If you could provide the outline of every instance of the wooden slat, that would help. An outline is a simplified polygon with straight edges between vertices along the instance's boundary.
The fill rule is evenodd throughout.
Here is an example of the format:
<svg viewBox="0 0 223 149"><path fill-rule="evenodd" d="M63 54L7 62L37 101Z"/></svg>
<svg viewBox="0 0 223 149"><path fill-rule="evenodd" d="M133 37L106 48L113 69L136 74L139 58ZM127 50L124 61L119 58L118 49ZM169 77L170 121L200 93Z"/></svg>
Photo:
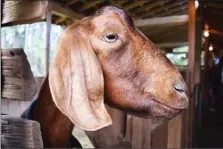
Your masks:
<svg viewBox="0 0 223 149"><path fill-rule="evenodd" d="M74 4L80 0L71 0L69 1L63 5L63 7L67 7Z"/></svg>
<svg viewBox="0 0 223 149"><path fill-rule="evenodd" d="M129 1L127 0L112 0L111 3L113 6L120 6L125 3Z"/></svg>
<svg viewBox="0 0 223 149"><path fill-rule="evenodd" d="M179 7L182 5L183 5L188 2L187 0L184 0L180 1L176 1L172 4L166 5L164 7L167 11L172 10L170 9L176 6L180 6ZM160 6L159 8L153 10L152 13L154 13L154 15L159 14L157 13L162 13L162 9L163 10Z"/></svg>
<svg viewBox="0 0 223 149"><path fill-rule="evenodd" d="M156 129L152 131L151 140L151 148L167 148L168 140L168 121L167 121L163 123L156 128L154 128Z"/></svg>
<svg viewBox="0 0 223 149"><path fill-rule="evenodd" d="M3 73L1 74L2 76L2 98L12 99L17 100L31 100L35 94L36 90L36 88L34 78L31 69L30 65L23 50L24 49L14 48L12 49L5 49L1 51L2 59L2 64L1 68Z"/></svg>
<svg viewBox="0 0 223 149"><path fill-rule="evenodd" d="M1 147L6 148L43 148L43 144L41 132L40 128L40 124L38 122L29 120L25 120L21 118L17 118L6 116L1 116Z"/></svg>
<svg viewBox="0 0 223 149"><path fill-rule="evenodd" d="M187 26L185 25L181 25L183 26L178 26L177 29L171 29L168 31L163 35L162 36L158 35L153 37L154 40L155 38L155 40L160 42L164 42L165 39L171 40L169 39L171 36L175 36L177 34L184 32L186 32L187 28ZM182 37L182 34L181 35Z"/></svg>
<svg viewBox="0 0 223 149"><path fill-rule="evenodd" d="M177 47L184 46L188 45L188 42L174 42L172 43L158 43L154 44L157 46L155 47L162 48L173 48Z"/></svg>
<svg viewBox="0 0 223 149"><path fill-rule="evenodd" d="M178 16L170 16L158 18L142 19L134 20L134 24L138 27L151 26L167 26L176 25L188 22L188 15L182 15Z"/></svg>
<svg viewBox="0 0 223 149"><path fill-rule="evenodd" d="M189 7L186 5L187 6L177 7L173 9L171 9L167 12L160 13L154 16L158 17L162 17L166 15L168 15L168 13L174 14L172 13L179 11L183 11Z"/></svg>
<svg viewBox="0 0 223 149"><path fill-rule="evenodd" d="M142 9L140 9L134 13L138 14L136 15L140 15L140 17L142 17L147 13L143 12L146 11L150 10L155 7L161 4L162 0L155 0L157 1L152 1L154 2L147 5L144 5Z"/></svg>
<svg viewBox="0 0 223 149"><path fill-rule="evenodd" d="M50 55L50 42L51 32L52 16L52 11L51 13L52 9L52 2L49 2L47 12L47 19L46 26L47 30L46 35L46 45L45 60L45 75L47 76L49 71Z"/></svg>
<svg viewBox="0 0 223 149"><path fill-rule="evenodd" d="M181 145L182 137L182 114L179 115L168 122L168 143L167 147L170 148L182 148L182 143Z"/></svg>
<svg viewBox="0 0 223 149"><path fill-rule="evenodd" d="M151 146L151 130L152 126L151 121L150 119L145 119L133 116L132 125L132 148L150 148Z"/></svg>
<svg viewBox="0 0 223 149"><path fill-rule="evenodd" d="M132 141L132 137L133 123L133 116L128 114L127 115L126 120L125 137L126 140L131 142Z"/></svg>
<svg viewBox="0 0 223 149"><path fill-rule="evenodd" d="M93 7L94 7L99 4L105 2L102 0L97 0L95 1L87 2L87 3L83 5L85 6L83 6L78 10L81 11L85 11L85 10L90 8Z"/></svg>
<svg viewBox="0 0 223 149"><path fill-rule="evenodd" d="M46 1L28 1L19 0L15 1L5 1L3 12L3 18L2 23L5 25L9 25L22 24L31 23L33 22L42 20L46 18L46 10L48 2Z"/></svg>
<svg viewBox="0 0 223 149"><path fill-rule="evenodd" d="M75 12L69 8L62 7L59 3L53 2L51 2L52 8L52 13L53 13L59 16L66 17L67 17L74 20L78 20L83 18L85 16L80 14L79 14Z"/></svg>
<svg viewBox="0 0 223 149"><path fill-rule="evenodd" d="M127 11L134 8L138 6L141 6L142 7L144 3L149 2L147 1L136 1L127 5L125 5L123 9L127 10Z"/></svg>
<svg viewBox="0 0 223 149"><path fill-rule="evenodd" d="M189 13L188 32L188 43L189 47L188 58L188 70L187 72L186 81L188 88L189 98L192 100L189 100L189 107L187 111L187 116L188 126L186 137L186 147L192 148L192 142L193 124L193 120L194 102L193 92L194 88L194 74L195 66L194 68L195 62L195 36L196 28L195 30L196 19L195 2L193 1L189 1L188 7L189 9Z"/></svg>

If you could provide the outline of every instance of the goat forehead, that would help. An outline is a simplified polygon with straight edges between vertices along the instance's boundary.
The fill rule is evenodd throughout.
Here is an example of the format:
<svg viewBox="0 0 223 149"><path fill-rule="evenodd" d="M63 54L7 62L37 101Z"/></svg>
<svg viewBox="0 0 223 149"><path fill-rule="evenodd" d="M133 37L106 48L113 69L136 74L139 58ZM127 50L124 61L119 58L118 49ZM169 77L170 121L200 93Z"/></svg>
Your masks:
<svg viewBox="0 0 223 149"><path fill-rule="evenodd" d="M133 21L131 16L130 16L121 9L116 7L111 6L107 6L105 7L104 7L100 9L97 11L96 12L94 15L94 17L100 16L103 15L111 14L115 14L119 15L121 19L125 21L129 26L133 27L134 25Z"/></svg>

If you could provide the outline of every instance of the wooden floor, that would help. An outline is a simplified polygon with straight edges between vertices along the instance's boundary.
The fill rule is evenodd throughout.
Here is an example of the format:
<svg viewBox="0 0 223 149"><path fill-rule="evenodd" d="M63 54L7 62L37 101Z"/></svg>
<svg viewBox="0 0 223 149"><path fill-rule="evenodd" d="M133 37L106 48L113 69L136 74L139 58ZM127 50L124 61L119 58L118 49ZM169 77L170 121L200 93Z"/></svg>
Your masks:
<svg viewBox="0 0 223 149"><path fill-rule="evenodd" d="M207 104L205 105L204 106L203 110L204 114L202 122L203 122L203 124L198 136L198 138L196 142L196 148L223 148L223 99L220 99L222 100L217 103L216 112L211 112L207 109L209 108Z"/></svg>

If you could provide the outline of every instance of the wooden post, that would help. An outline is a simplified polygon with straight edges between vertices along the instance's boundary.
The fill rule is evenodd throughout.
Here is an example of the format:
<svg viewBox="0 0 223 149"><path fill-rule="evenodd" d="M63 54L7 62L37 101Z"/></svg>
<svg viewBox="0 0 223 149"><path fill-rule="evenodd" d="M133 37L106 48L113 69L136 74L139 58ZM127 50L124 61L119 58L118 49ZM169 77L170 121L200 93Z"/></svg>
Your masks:
<svg viewBox="0 0 223 149"><path fill-rule="evenodd" d="M182 118L183 118L182 114L179 114L179 115L168 122L168 141L167 148L182 148Z"/></svg>
<svg viewBox="0 0 223 149"><path fill-rule="evenodd" d="M45 72L47 76L49 69L50 52L50 44L51 28L52 17L51 8L51 1L49 1L47 11L47 24L46 22L47 27L46 38L46 52L45 56L47 57L45 57L46 61L45 66L46 69Z"/></svg>
<svg viewBox="0 0 223 149"><path fill-rule="evenodd" d="M189 9L188 31L188 45L189 49L188 56L188 69L187 74L186 81L188 88L188 94L190 99L188 111L187 109L186 114L186 130L184 136L185 134L185 146L183 147L190 148L192 147L193 129L194 111L194 87L196 82L195 81L195 74L196 76L195 70L199 68L197 68L195 66L196 61L195 60L196 56L195 52L196 36L195 38L196 32L196 14L195 1L189 1L188 7Z"/></svg>

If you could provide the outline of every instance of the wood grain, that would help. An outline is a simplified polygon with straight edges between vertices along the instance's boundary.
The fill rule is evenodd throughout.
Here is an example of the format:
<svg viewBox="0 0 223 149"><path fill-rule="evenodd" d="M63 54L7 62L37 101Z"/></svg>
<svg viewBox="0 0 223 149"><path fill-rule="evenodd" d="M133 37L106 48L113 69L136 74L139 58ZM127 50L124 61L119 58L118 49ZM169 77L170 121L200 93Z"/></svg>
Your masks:
<svg viewBox="0 0 223 149"><path fill-rule="evenodd" d="M40 129L40 125L38 122L29 120L25 120L20 118L16 118L7 116L1 116L1 126L2 124L1 133L1 147L4 148L43 148L43 144L42 137Z"/></svg>

